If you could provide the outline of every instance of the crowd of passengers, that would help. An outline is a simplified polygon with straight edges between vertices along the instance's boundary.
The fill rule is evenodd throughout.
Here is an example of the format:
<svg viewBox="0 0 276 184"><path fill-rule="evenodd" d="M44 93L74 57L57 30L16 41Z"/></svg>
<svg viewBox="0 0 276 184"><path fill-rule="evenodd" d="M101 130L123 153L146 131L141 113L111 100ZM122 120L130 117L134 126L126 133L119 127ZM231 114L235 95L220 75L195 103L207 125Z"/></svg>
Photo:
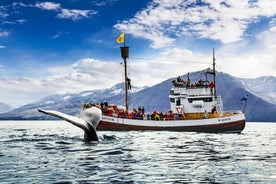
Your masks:
<svg viewBox="0 0 276 184"><path fill-rule="evenodd" d="M190 82L190 78L189 77L186 81L182 79L181 79L180 75L177 79L172 81L172 82L175 87L179 87L196 88L201 88L206 87L207 89L207 87L211 88L211 89L215 87L214 83L213 82L213 81L210 82L206 80L207 81L205 81L201 79L200 80L195 82L191 84Z"/></svg>
<svg viewBox="0 0 276 184"><path fill-rule="evenodd" d="M174 114L170 111L164 114L161 112L157 112L156 110L152 113L144 113L144 112L140 110L144 108L133 109L133 111L130 111L128 112L124 110L119 110L115 108L104 109L103 112L104 115L108 115L109 116L122 118L133 119L153 120L171 120L175 119Z"/></svg>
<svg viewBox="0 0 276 184"><path fill-rule="evenodd" d="M163 114L163 112L159 112L155 110L154 112L150 113L145 113L145 110L143 106L136 108L138 109L133 109L133 111L128 111L128 112L123 108L119 106L112 105L108 105L108 103L106 102L101 102L103 103L98 103L94 104L90 103L86 104L82 104L82 106L83 110L87 108L89 108L93 106L100 108L102 111L103 115L107 115L107 116L123 118L132 119L154 120L169 120L178 119L178 115L172 113L174 112L171 111L166 112L168 113Z"/></svg>

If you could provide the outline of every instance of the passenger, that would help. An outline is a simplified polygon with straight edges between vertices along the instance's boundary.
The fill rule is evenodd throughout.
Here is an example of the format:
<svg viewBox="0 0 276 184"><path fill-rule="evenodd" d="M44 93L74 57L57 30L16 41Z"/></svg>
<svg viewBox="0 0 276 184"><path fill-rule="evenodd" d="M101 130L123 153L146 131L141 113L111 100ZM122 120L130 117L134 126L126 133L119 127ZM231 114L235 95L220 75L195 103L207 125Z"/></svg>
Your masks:
<svg viewBox="0 0 276 184"><path fill-rule="evenodd" d="M118 113L118 117L123 117L123 111L119 111Z"/></svg>
<svg viewBox="0 0 276 184"><path fill-rule="evenodd" d="M154 118L157 114L157 111L156 110L153 112Z"/></svg>
<svg viewBox="0 0 276 184"><path fill-rule="evenodd" d="M208 119L208 113L205 109L204 115L204 119Z"/></svg>
<svg viewBox="0 0 276 184"><path fill-rule="evenodd" d="M128 119L133 119L133 112L129 112L127 116Z"/></svg>
<svg viewBox="0 0 276 184"><path fill-rule="evenodd" d="M86 106L86 104L84 103L82 103L82 110L85 110Z"/></svg>
<svg viewBox="0 0 276 184"><path fill-rule="evenodd" d="M129 90L131 90L131 79L127 77L126 81L127 80L128 91Z"/></svg>
<svg viewBox="0 0 276 184"><path fill-rule="evenodd" d="M176 85L176 81L174 79L172 82L175 87Z"/></svg>
<svg viewBox="0 0 276 184"><path fill-rule="evenodd" d="M210 84L209 85L209 86L211 89L211 93L213 93L213 90L215 86L212 80Z"/></svg>
<svg viewBox="0 0 276 184"><path fill-rule="evenodd" d="M164 120L164 116L162 112L159 113L160 119L160 120Z"/></svg>
<svg viewBox="0 0 276 184"><path fill-rule="evenodd" d="M215 105L212 109L212 114L214 114L217 110L216 111L216 107Z"/></svg>
<svg viewBox="0 0 276 184"><path fill-rule="evenodd" d="M154 120L155 118L155 114L153 114L155 113L151 114L151 120Z"/></svg>
<svg viewBox="0 0 276 184"><path fill-rule="evenodd" d="M190 87L190 73L188 73L187 76L187 87Z"/></svg>
<svg viewBox="0 0 276 184"><path fill-rule="evenodd" d="M146 120L146 115L144 113L142 116L143 121L144 120Z"/></svg>
<svg viewBox="0 0 276 184"><path fill-rule="evenodd" d="M114 117L118 117L118 114L115 110L112 115Z"/></svg>
<svg viewBox="0 0 276 184"><path fill-rule="evenodd" d="M103 102L101 102L100 105L102 109L107 107L108 105L109 104L105 101Z"/></svg>
<svg viewBox="0 0 276 184"><path fill-rule="evenodd" d="M173 120L174 118L174 116L171 112L169 115L169 120Z"/></svg>
<svg viewBox="0 0 276 184"><path fill-rule="evenodd" d="M135 119L141 119L142 118L140 114L137 112L136 111L134 115Z"/></svg>
<svg viewBox="0 0 276 184"><path fill-rule="evenodd" d="M144 107L143 105L141 109L142 115L144 115L145 111Z"/></svg>
<svg viewBox="0 0 276 184"><path fill-rule="evenodd" d="M169 117L168 113L165 113L164 118L164 120L168 120L169 118Z"/></svg>
<svg viewBox="0 0 276 184"><path fill-rule="evenodd" d="M102 108L102 112L104 115L108 115L108 111L105 107L103 110Z"/></svg>
<svg viewBox="0 0 276 184"><path fill-rule="evenodd" d="M95 106L98 108L101 108L100 104L98 103L97 102ZM93 105L94 104L91 104L91 108Z"/></svg>
<svg viewBox="0 0 276 184"><path fill-rule="evenodd" d="M104 101L104 106L107 107L108 106L108 102L106 101Z"/></svg>
<svg viewBox="0 0 276 184"><path fill-rule="evenodd" d="M127 112L125 111L123 111L123 113L122 117L125 118L127 117Z"/></svg>
<svg viewBox="0 0 276 184"><path fill-rule="evenodd" d="M158 121L160 120L160 115L158 114L155 115L155 120L159 120Z"/></svg>
<svg viewBox="0 0 276 184"><path fill-rule="evenodd" d="M207 88L209 87L210 83L207 79L205 82L204 80L204 87Z"/></svg>
<svg viewBox="0 0 276 184"><path fill-rule="evenodd" d="M112 116L113 114L113 110L109 109L108 112L108 116Z"/></svg>
<svg viewBox="0 0 276 184"><path fill-rule="evenodd" d="M199 87L203 87L204 85L203 80L201 78L198 83Z"/></svg>
<svg viewBox="0 0 276 184"><path fill-rule="evenodd" d="M150 120L151 117L149 113L148 112L146 116L148 121L149 120Z"/></svg>
<svg viewBox="0 0 276 184"><path fill-rule="evenodd" d="M179 76L176 81L174 80L173 82L177 88L178 87L184 86L185 82L185 81L182 80L180 76Z"/></svg>

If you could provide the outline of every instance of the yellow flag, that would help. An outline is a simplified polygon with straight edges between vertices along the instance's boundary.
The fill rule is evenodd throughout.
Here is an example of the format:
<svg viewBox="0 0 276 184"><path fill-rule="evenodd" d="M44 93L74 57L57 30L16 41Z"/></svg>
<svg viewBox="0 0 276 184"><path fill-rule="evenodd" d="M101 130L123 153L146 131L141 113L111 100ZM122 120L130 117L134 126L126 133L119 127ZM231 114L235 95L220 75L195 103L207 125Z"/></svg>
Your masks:
<svg viewBox="0 0 276 184"><path fill-rule="evenodd" d="M117 43L123 43L125 41L125 37L124 33L121 33L120 35L116 40Z"/></svg>

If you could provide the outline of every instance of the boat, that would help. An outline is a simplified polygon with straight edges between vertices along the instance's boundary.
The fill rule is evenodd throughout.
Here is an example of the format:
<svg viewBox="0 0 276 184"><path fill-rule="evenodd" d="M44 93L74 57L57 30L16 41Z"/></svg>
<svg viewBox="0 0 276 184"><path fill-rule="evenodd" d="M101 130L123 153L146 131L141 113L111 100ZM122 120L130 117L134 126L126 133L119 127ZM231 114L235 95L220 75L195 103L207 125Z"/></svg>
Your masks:
<svg viewBox="0 0 276 184"><path fill-rule="evenodd" d="M241 133L245 127L246 121L244 111L240 110L227 111L223 111L222 97L216 94L216 84L215 53L213 48L213 68L206 70L206 76L212 75L212 81L203 80L195 81L195 83L191 83L189 73L186 80L182 79L179 77L175 80L172 81L172 87L168 94L168 98L171 108L168 112L164 114L156 111L151 114L146 114L143 110L143 108L133 111L129 110L128 103L128 92L130 83L127 73L127 59L129 56L129 47L124 45L121 49L121 56L124 61L125 95L125 106L115 105L109 105L106 103L96 104L96 106L102 110L102 115L99 123L96 128L97 130L114 131L138 131L142 130L161 131L174 131L195 132L218 133ZM83 103L83 111L90 107Z"/></svg>

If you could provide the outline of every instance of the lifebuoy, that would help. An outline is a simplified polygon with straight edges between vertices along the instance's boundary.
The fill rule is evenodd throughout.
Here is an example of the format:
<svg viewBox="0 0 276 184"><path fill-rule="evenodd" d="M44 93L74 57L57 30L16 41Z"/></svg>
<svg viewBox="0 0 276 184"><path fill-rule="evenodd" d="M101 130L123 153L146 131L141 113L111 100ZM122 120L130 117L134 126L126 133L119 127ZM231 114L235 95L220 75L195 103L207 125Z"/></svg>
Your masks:
<svg viewBox="0 0 276 184"><path fill-rule="evenodd" d="M183 107L179 107L181 106L177 107L176 108L177 113L183 113Z"/></svg>

